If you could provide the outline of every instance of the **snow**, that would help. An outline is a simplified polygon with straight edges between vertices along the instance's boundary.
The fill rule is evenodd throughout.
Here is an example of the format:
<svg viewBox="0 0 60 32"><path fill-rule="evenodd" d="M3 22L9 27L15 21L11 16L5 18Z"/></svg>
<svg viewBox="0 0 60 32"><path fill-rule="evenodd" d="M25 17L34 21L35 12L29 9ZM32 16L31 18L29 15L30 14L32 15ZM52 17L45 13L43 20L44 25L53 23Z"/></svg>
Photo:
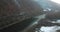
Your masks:
<svg viewBox="0 0 60 32"><path fill-rule="evenodd" d="M43 26L43 28L42 26L40 30L46 32L56 32L56 30L60 30L60 26L56 26L46 27Z"/></svg>

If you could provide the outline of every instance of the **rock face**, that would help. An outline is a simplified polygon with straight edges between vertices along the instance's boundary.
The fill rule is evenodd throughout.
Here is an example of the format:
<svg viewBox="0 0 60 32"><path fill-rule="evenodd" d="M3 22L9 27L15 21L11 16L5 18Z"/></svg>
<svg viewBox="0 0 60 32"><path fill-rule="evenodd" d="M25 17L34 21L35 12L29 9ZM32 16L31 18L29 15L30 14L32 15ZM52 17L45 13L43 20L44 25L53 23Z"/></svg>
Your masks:
<svg viewBox="0 0 60 32"><path fill-rule="evenodd" d="M41 5L38 5L35 1L29 0L0 0L0 28L3 27L1 28L5 27L15 24L22 21L23 20L33 17L33 16L37 16L37 15L41 14L41 13L43 9L39 6Z"/></svg>

